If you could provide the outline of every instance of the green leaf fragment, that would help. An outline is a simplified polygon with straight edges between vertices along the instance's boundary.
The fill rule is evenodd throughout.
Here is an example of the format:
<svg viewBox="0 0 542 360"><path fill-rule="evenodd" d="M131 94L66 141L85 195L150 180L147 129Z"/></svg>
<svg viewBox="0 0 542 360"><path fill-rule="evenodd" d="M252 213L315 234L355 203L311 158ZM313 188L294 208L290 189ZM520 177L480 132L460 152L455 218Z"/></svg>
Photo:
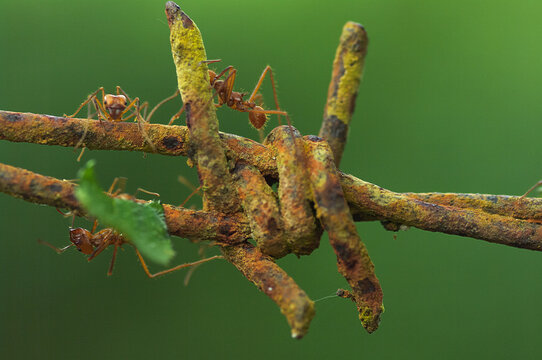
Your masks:
<svg viewBox="0 0 542 360"><path fill-rule="evenodd" d="M163 208L159 201L153 201L143 204L136 203L125 199L113 198L107 196L97 183L94 173L94 166L95 162L91 159L79 172L80 182L75 194L77 198L90 215L96 217L101 225L113 228L136 246L145 257L159 264L166 265L176 253L173 251L165 220Z"/></svg>

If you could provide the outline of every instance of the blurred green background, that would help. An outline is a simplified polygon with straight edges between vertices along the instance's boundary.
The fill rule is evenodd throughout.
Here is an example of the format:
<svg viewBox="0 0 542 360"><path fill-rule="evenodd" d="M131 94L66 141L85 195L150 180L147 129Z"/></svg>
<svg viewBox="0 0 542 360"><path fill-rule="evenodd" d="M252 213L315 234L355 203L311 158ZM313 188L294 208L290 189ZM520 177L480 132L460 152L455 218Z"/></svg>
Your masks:
<svg viewBox="0 0 542 360"><path fill-rule="evenodd" d="M542 254L474 240L412 229L399 234L397 241L377 223L358 224L358 229L371 254L384 290L385 313L379 330L370 336L361 328L353 303L336 298L316 302L317 313L305 340L291 340L288 325L276 306L224 260L200 266L186 288L182 271L152 281L145 276L131 248L119 254L114 275L106 277L111 249L90 263L74 250L60 256L35 241L39 238L61 246L67 244L70 221L51 208L34 205L0 194L2 241L0 255L0 354L4 358L169 359L334 357L440 359L475 358L479 359L540 358L542 325ZM520 194L542 177L540 152L542 67L542 3L535 1L406 1L402 0L324 1L190 1L179 3L202 30L209 59L224 59L215 69L231 64L239 70L235 88L250 91L267 63L275 69L281 103L303 134L318 134L335 51L343 24L350 19L365 24L370 40L366 69L341 170L395 191L475 192L501 194ZM72 112L87 95L101 85L113 92L115 84L153 104L175 91L176 79L169 46L169 32L163 10L165 1L0 1L0 109L59 115ZM196 181L195 171L186 165L185 159L132 153L87 151L83 159L96 159L101 185L107 187L115 176L129 177L128 192L140 187L159 192L166 203L179 203L191 192L177 181L178 174ZM315 300L331 294L346 283L337 272L334 255L324 235L320 248L310 256L298 259L291 255L278 261ZM73 149L0 142L1 162L60 178L74 179L79 166ZM257 139L257 132L248 125L247 115L220 108L221 130ZM198 247L176 237L177 263L196 259ZM179 102L163 109L152 121L165 123L178 107ZM273 104L268 86L263 90L267 105Z"/></svg>

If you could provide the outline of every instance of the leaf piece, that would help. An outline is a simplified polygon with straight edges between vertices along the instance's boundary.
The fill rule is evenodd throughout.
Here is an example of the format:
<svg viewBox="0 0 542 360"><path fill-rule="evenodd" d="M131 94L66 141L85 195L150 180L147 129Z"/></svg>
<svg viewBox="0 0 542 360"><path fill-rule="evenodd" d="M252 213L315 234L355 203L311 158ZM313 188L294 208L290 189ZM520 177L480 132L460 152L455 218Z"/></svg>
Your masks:
<svg viewBox="0 0 542 360"><path fill-rule="evenodd" d="M76 197L89 214L97 218L100 224L114 229L135 245L144 256L153 261L162 265L166 265L176 253L173 251L165 220L163 208L159 201L153 201L143 204L120 198L109 197L98 184L94 174L94 168L95 162L91 159L78 173L80 180L79 186L76 190Z"/></svg>

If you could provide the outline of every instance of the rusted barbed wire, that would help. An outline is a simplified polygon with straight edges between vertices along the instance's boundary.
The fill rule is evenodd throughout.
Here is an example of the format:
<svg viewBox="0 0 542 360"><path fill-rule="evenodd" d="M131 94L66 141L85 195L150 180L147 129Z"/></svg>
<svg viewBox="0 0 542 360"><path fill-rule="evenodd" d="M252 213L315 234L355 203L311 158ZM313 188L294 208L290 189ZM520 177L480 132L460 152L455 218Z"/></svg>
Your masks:
<svg viewBox="0 0 542 360"><path fill-rule="evenodd" d="M197 166L204 193L204 212L163 205L169 233L193 240L212 240L221 245L224 256L263 292L276 302L289 323L294 337L304 336L314 315L314 303L273 260L287 254L308 255L318 246L322 227L328 231L331 244L336 252L339 270L352 288L352 292L344 291L357 305L362 324L370 333L377 328L382 310L382 290L374 272L374 266L352 220L364 221L375 220L397 225L386 228L398 228L402 225L470 237L527 249L542 250L542 199L472 194L405 194L395 193L336 170L344 148L366 53L367 37L362 25L350 22L345 25L336 55L321 134L330 142L329 147L322 138L307 136L302 138L294 128L280 127L271 132L264 144L230 134L219 133L208 77L203 41L195 23L172 1L165 6L171 33L172 50L179 84L187 112L187 127L144 124L145 136L136 124L65 118L45 115L0 111L0 140L75 147L86 130L85 146L90 149L141 151L177 156L189 156ZM72 192L77 185L0 163L0 191L30 201L84 213ZM271 182L278 182L278 195L269 187ZM247 239L255 239L257 246L247 243Z"/></svg>
<svg viewBox="0 0 542 360"><path fill-rule="evenodd" d="M514 246L522 239L533 243L536 251L542 239L538 222L542 220L542 198L523 198L519 196L468 194L433 194L396 193L350 175L339 172L345 196L355 217L366 219L368 215L371 220L386 220L426 230L458 235ZM0 139L9 141L75 147L88 122L88 130L85 144L89 149L120 150L152 152L135 123L113 123L95 120L74 119L38 114L0 111ZM267 147L252 140L226 133L220 133L220 137L229 157L232 161L243 161L256 167L263 175L278 178L275 153ZM189 151L189 132L186 126L171 126L149 123L146 127L147 134L155 146L157 153L174 156L187 156ZM464 229L458 229L456 224L446 223L445 218L463 209ZM490 231L487 227L492 225L492 218L504 226L505 232L516 234L512 237L500 236L499 225ZM418 218L408 209L417 209L422 212L423 217ZM519 232L506 230L517 230L525 227L529 230Z"/></svg>
<svg viewBox="0 0 542 360"><path fill-rule="evenodd" d="M319 136L327 140L333 153L337 167L339 166L346 143L350 121L355 108L355 103L364 68L365 58L367 52L368 40L366 32L362 25L354 22L347 22L343 28L333 64L332 74L332 78L329 86L326 105L324 109L324 114Z"/></svg>
<svg viewBox="0 0 542 360"><path fill-rule="evenodd" d="M242 242L249 238L251 231L247 220L242 214L232 215L226 215L222 213L194 210L163 204L164 211L169 233L195 241L214 239L217 243L234 244ZM85 216L86 213L75 196L75 189L77 185L69 181L42 175L23 169L0 163L0 192L34 203L47 205L76 212L80 216ZM130 199L143 203L145 200Z"/></svg>

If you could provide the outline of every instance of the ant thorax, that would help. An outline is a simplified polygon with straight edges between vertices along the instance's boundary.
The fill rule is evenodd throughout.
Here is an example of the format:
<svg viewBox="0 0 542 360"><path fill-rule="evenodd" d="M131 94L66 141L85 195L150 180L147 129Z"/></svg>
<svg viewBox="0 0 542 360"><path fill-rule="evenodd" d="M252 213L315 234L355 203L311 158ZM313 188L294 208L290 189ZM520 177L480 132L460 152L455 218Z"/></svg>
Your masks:
<svg viewBox="0 0 542 360"><path fill-rule="evenodd" d="M112 119L117 120L121 118L123 112L126 108L127 104L127 98L123 95L118 95L106 94L103 100L104 106L107 111L111 116Z"/></svg>

